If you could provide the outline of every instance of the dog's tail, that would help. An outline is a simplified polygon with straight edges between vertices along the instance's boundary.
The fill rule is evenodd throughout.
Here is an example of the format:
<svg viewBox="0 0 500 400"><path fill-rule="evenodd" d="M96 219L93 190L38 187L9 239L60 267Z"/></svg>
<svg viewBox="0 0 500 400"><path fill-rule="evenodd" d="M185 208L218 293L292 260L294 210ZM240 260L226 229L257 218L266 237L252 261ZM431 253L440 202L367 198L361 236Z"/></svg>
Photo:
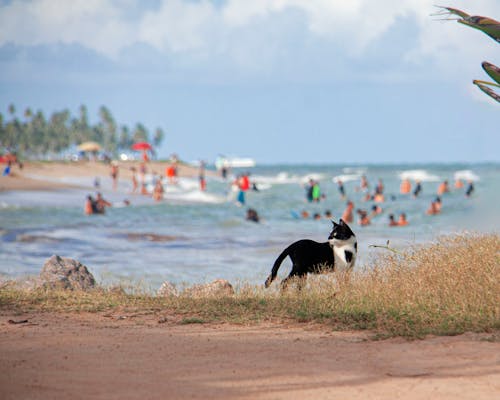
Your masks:
<svg viewBox="0 0 500 400"><path fill-rule="evenodd" d="M281 264L283 261L289 254L290 247L288 247L279 255L274 264L272 268L271 274L268 277L265 282L265 287L268 288L276 277Z"/></svg>

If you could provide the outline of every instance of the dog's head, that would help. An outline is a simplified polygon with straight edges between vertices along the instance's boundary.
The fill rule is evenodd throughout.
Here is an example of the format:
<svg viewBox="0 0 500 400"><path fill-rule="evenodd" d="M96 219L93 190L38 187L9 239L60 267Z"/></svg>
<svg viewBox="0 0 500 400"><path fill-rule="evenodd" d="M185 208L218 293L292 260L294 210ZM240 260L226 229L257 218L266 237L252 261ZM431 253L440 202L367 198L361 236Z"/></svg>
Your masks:
<svg viewBox="0 0 500 400"><path fill-rule="evenodd" d="M340 219L338 224L332 220L333 228L328 238L329 242L342 265L338 265L339 268L348 269L353 267L356 259L357 251L357 240L355 235L347 224L341 219Z"/></svg>

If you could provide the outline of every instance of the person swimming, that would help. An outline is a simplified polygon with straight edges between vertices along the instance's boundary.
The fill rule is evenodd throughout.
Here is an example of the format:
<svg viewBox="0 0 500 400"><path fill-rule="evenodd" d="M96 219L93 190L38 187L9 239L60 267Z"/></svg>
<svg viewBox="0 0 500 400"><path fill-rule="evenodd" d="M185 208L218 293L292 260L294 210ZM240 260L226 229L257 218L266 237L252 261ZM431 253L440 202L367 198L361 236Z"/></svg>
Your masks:
<svg viewBox="0 0 500 400"><path fill-rule="evenodd" d="M343 213L341 218L347 223L351 223L353 220L353 214L354 204L352 201L348 201L347 204L346 208Z"/></svg>
<svg viewBox="0 0 500 400"><path fill-rule="evenodd" d="M440 197L436 197L436 199L435 200L431 202L431 204L428 209L427 208L426 214L430 215L434 215L439 214L441 210L441 206L442 206Z"/></svg>
<svg viewBox="0 0 500 400"><path fill-rule="evenodd" d="M418 197L422 190L422 186L420 181L418 180L417 179L415 188L413 192L413 195L415 198Z"/></svg>
<svg viewBox="0 0 500 400"><path fill-rule="evenodd" d="M405 213L401 213L399 217L398 223L397 221L398 226L407 226L409 223L407 219L406 220L406 215Z"/></svg>
<svg viewBox="0 0 500 400"><path fill-rule="evenodd" d="M400 193L403 194L409 194L411 190L411 184L408 178L406 178L402 180L400 187Z"/></svg>
<svg viewBox="0 0 500 400"><path fill-rule="evenodd" d="M105 212L106 207L111 207L112 205L109 201L105 200L100 192L97 192L95 203L95 209L94 213L100 214L104 214Z"/></svg>
<svg viewBox="0 0 500 400"><path fill-rule="evenodd" d="M88 195L85 202L84 207L84 213L87 215L91 215L95 213L96 213L96 205L94 200L92 196L90 195Z"/></svg>
<svg viewBox="0 0 500 400"><path fill-rule="evenodd" d="M469 181L468 184L468 186L465 193L466 197L470 197L474 191L474 186L472 181Z"/></svg>
<svg viewBox="0 0 500 400"><path fill-rule="evenodd" d="M371 218L375 217L375 216L380 214L383 212L382 208L378 205L377 206L376 204L371 207L371 212L369 216Z"/></svg>
<svg viewBox="0 0 500 400"><path fill-rule="evenodd" d="M438 195L442 195L442 194L450 192L448 182L449 181L445 180L438 186L437 193Z"/></svg>
<svg viewBox="0 0 500 400"><path fill-rule="evenodd" d="M260 221L260 218L256 210L252 208L248 208L250 209L247 209L246 220L251 221L257 223Z"/></svg>
<svg viewBox="0 0 500 400"><path fill-rule="evenodd" d="M389 217L389 226L392 227L398 226L398 222L395 219L394 215L392 214L390 214Z"/></svg>
<svg viewBox="0 0 500 400"><path fill-rule="evenodd" d="M338 187L339 192L342 200L346 199L345 198L345 188L343 183L342 180L338 179L337 181Z"/></svg>
<svg viewBox="0 0 500 400"><path fill-rule="evenodd" d="M358 224L361 226L365 226L370 225L371 222L367 212L366 210L358 209L357 211L358 217L359 215Z"/></svg>

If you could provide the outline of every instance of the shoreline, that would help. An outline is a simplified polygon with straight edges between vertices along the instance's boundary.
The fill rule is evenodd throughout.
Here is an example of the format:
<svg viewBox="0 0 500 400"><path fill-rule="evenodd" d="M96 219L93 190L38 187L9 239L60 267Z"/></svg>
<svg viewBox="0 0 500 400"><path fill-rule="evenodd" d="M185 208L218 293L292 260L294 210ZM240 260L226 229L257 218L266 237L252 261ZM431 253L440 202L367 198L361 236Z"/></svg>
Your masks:
<svg viewBox="0 0 500 400"><path fill-rule="evenodd" d="M404 339L370 340L367 332L355 331L334 332L327 327L310 324L285 324L263 323L251 326L228 324L180 324L163 311L146 314L116 311L104 314L43 312L39 313L28 312L22 313L0 310L0 346L2 353L0 364L0 394L3 399L33 398L42 399L65 398L137 398L160 399L168 398L269 399L326 399L336 397L354 399L379 398L404 398L409 400L427 398L454 399L496 399L500 392L500 366L498 362L500 343L489 334L469 333L457 336L431 336L421 340L408 341Z"/></svg>
<svg viewBox="0 0 500 400"><path fill-rule="evenodd" d="M35 162L29 161L24 163L22 170L16 165L13 167L11 176L0 176L0 193L11 191L47 191L69 189L87 189L92 187L92 180L98 178L101 180L110 180L110 165L99 162L90 161L72 162ZM125 181L129 182L132 176L131 167L139 168L140 161L117 162L119 169L119 182ZM179 177L187 177L192 178L198 176L198 168L189 165L179 164L178 169ZM166 168L170 166L171 162L162 162L152 161L147 164L148 171L154 171L162 176ZM84 184L78 184L65 182L66 179L77 179L82 180L88 177L88 183ZM205 173L208 176L215 176L216 172L208 169Z"/></svg>

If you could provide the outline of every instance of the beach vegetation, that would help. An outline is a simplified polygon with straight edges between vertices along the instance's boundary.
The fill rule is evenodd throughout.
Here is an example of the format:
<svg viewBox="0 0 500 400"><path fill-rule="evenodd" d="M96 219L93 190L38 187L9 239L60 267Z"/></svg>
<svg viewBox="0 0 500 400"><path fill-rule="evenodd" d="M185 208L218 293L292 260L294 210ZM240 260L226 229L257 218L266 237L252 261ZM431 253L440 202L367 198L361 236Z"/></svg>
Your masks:
<svg viewBox="0 0 500 400"><path fill-rule="evenodd" d="M8 113L4 116L0 111L0 147L16 152L24 159L36 159L48 156L55 156L86 141L94 141L100 144L106 153L113 155L120 151L130 150L130 146L135 142L147 141L158 147L164 139L164 131L158 127L152 132L140 122L131 127L118 123L109 109L105 105L99 108L96 122L91 123L86 105L80 105L77 115L73 115L68 109L53 112L47 118L42 110L33 111L29 106L23 113L17 112L14 104L10 104L7 109Z"/></svg>
<svg viewBox="0 0 500 400"><path fill-rule="evenodd" d="M311 275L302 290L292 284L283 292L276 283L270 289L242 283L238 286L234 295L190 297L189 292L164 297L156 296L142 289L113 290L102 287L91 291L37 290L23 290L13 285L4 285L0 292L0 311L5 312L46 312L137 313L148 314L183 324L232 323L241 324L278 323L319 324L335 330L370 330L376 338L399 336L418 338L431 334L442 335L456 335L467 331L492 333L496 338L500 327L500 234L463 234L441 238L430 244L410 247L397 253L385 252L362 269L346 274Z"/></svg>

